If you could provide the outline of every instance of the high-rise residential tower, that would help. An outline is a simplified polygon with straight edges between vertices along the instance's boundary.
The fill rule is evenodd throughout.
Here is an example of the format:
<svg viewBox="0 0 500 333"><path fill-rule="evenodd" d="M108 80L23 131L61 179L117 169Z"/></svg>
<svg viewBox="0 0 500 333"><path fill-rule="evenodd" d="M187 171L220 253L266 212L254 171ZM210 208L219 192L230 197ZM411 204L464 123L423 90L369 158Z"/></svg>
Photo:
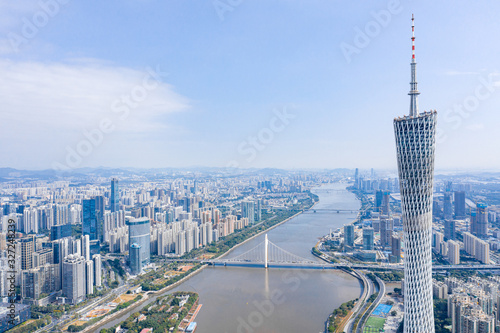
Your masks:
<svg viewBox="0 0 500 333"><path fill-rule="evenodd" d="M102 265L100 254L94 254L92 258L94 263L94 285L99 287L100 286L101 286Z"/></svg>
<svg viewBox="0 0 500 333"><path fill-rule="evenodd" d="M67 299L69 303L73 304L77 304L85 299L86 289L85 259L81 256L77 254L69 254L64 260L62 264L62 270L63 274L62 279L62 288L63 294Z"/></svg>
<svg viewBox="0 0 500 333"><path fill-rule="evenodd" d="M251 201L242 201L241 204L242 217L244 218L248 218L249 224L253 224L255 221L255 202Z"/></svg>
<svg viewBox="0 0 500 333"><path fill-rule="evenodd" d="M91 259L90 250L90 240L89 235L82 235L81 240L82 256L86 259L84 260L89 260Z"/></svg>
<svg viewBox="0 0 500 333"><path fill-rule="evenodd" d="M404 291L405 296L404 305L404 333L431 333L435 332L433 310L432 263L431 245L432 227L433 181L436 122L437 111L419 113L418 106L418 97L419 93L417 88L413 16L412 19L412 39L411 82L409 115L394 119L394 125L400 186L405 250L404 267L405 282Z"/></svg>
<svg viewBox="0 0 500 333"><path fill-rule="evenodd" d="M18 243L20 244L21 252L21 269L23 270L27 270L33 268L32 263L32 258L33 254L35 251L35 240L34 236L30 236L23 238L19 239Z"/></svg>

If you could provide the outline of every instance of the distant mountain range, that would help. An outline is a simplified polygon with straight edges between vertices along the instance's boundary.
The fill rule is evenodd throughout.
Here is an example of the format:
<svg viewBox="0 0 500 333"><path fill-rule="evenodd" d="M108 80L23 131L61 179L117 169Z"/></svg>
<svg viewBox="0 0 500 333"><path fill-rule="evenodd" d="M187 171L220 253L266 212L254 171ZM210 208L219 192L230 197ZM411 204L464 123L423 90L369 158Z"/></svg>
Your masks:
<svg viewBox="0 0 500 333"><path fill-rule="evenodd" d="M343 168L331 169L296 169L290 170L275 168L254 168L244 169L195 166L196 167L176 168L109 168L105 167L89 168L78 168L62 171L58 171L50 169L40 170L25 170L6 167L0 169L0 182L12 181L25 179L53 181L67 179L86 179L96 177L100 177L109 178L115 176L119 178L148 178L148 179L160 177L202 177L214 175L232 177L240 175L250 175L277 176L298 173L333 173L344 176L352 174L354 177L354 169ZM462 178L467 177L474 179L496 179L500 178L500 172L484 171L455 171L451 172L446 172L440 171L436 172L436 178L445 179L450 179L458 176Z"/></svg>
<svg viewBox="0 0 500 333"><path fill-rule="evenodd" d="M292 173L308 171L302 170L288 170L273 168L266 168L260 169L256 168L248 169L228 168L206 167L168 168L140 169L142 168L107 168L103 167L93 168L78 168L62 171L58 171L50 169L42 170L24 170L5 167L0 169L0 181L4 182L22 179L45 180L58 180L67 178L110 177L114 176L127 178L130 177L157 177L163 175L188 176L201 176L215 174L233 176L244 174L251 175L262 175L266 176L277 175L284 175ZM346 172L347 169L337 169L337 172Z"/></svg>

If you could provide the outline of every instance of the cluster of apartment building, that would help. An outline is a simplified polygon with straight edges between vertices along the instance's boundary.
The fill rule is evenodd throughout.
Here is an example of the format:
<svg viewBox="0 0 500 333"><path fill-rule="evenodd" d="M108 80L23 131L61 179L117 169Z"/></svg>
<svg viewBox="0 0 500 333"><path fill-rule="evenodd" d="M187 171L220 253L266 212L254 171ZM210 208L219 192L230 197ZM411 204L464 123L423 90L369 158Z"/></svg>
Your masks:
<svg viewBox="0 0 500 333"><path fill-rule="evenodd" d="M0 190L0 299L6 302L9 284L7 273L8 259L6 255L8 227L15 221L16 264L16 286L20 288L22 301L29 304L43 305L53 302L77 304L102 286L103 275L101 253L129 254L125 257L132 275L141 273L150 263L150 255L181 256L195 249L208 245L261 220L263 212L269 208L279 209L295 203L308 195L302 192L309 176L283 177L264 180L260 177L210 178L202 182L196 180L174 179L154 183L133 179L125 186L115 178L111 179L111 186L102 185L107 179L96 179L91 183L73 186L68 181L3 184Z"/></svg>
<svg viewBox="0 0 500 333"><path fill-rule="evenodd" d="M443 299L447 299L448 303L448 309L447 313L452 323L452 333L492 333L497 332L500 328L500 277L495 275L487 277L472 276L464 280L453 277L447 277L442 281L433 280L433 288L434 298Z"/></svg>

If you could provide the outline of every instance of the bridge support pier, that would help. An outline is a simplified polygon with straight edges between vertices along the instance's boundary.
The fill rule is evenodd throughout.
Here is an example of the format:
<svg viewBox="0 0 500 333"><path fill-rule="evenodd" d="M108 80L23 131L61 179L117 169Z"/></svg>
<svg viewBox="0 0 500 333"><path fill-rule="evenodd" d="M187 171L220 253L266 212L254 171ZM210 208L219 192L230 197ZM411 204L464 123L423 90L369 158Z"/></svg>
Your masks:
<svg viewBox="0 0 500 333"><path fill-rule="evenodd" d="M266 232L265 237L264 250L265 248L264 257L264 266L266 270L268 267L268 245L269 243L267 233Z"/></svg>

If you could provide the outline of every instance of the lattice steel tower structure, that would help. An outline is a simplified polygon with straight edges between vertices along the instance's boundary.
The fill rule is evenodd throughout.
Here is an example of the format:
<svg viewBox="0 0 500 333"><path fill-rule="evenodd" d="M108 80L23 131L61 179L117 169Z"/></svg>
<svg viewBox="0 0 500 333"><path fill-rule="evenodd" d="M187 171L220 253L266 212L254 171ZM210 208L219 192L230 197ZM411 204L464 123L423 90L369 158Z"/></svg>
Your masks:
<svg viewBox="0 0 500 333"><path fill-rule="evenodd" d="M436 111L419 113L418 106L418 94L416 75L414 20L412 15L412 47L410 104L409 115L394 119L394 125L401 196L405 251L404 262L404 333L434 333L433 299L432 288L432 261L431 246L432 224L433 186L434 158L435 152Z"/></svg>

